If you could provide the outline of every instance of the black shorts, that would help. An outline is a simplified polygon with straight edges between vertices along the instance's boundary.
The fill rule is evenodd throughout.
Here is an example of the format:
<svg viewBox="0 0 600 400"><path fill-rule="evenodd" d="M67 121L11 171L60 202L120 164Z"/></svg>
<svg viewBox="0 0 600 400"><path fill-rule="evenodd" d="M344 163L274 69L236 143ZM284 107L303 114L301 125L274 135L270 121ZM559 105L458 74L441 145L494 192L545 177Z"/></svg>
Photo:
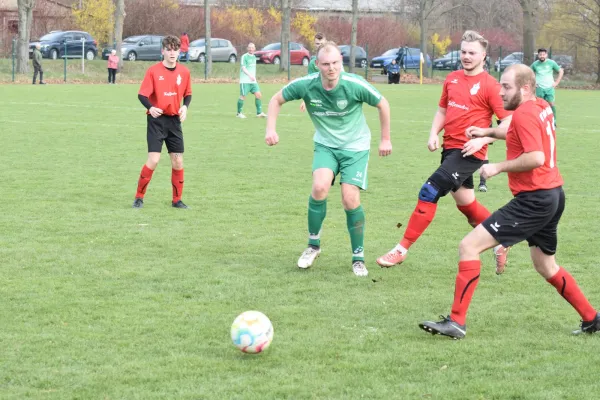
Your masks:
<svg viewBox="0 0 600 400"><path fill-rule="evenodd" d="M557 246L557 226L565 207L565 195L561 186L553 189L519 193L507 204L496 211L482 223L485 229L501 244L505 247L511 246L527 239L529 246L538 246L546 255L555 255Z"/></svg>
<svg viewBox="0 0 600 400"><path fill-rule="evenodd" d="M440 197L444 196L451 191L456 192L459 188L464 187L468 189L474 189L473 174L483 165L484 161L472 156L463 157L461 149L442 150L441 165L427 181L435 183L439 192Z"/></svg>
<svg viewBox="0 0 600 400"><path fill-rule="evenodd" d="M157 118L153 118L149 113L147 116L147 136L148 152L156 152L161 153L163 142L165 142L169 153L184 153L184 143L182 130L179 116L169 116L163 115Z"/></svg>

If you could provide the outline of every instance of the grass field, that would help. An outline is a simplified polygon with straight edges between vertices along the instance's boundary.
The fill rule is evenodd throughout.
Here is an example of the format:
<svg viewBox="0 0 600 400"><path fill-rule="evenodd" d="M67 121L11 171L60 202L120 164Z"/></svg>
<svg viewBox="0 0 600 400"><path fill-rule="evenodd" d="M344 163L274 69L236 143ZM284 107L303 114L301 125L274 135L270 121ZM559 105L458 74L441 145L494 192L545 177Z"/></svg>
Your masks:
<svg viewBox="0 0 600 400"><path fill-rule="evenodd" d="M138 174L146 156L145 117L136 95L139 85L3 85L0 109L3 145L0 187L3 203L0 238L0 399L447 399L567 399L594 398L598 386L600 337L570 335L580 322L577 313L532 269L526 244L513 248L506 274L496 277L491 254L485 254L480 282L469 314L467 339L460 341L426 335L416 324L449 312L452 299L459 241L470 229L450 198L441 200L436 219L400 268L380 270L374 258L390 249L401 235L395 224L408 222L421 184L439 164L439 154L428 153L425 144L441 86L380 86L392 107L393 156L382 160L373 152L369 168L369 190L361 196L367 214L366 253L370 276L358 279L351 272L349 240L337 185L331 192L323 236L323 253L312 270L300 271L295 264L306 243L306 206L311 183L312 125L295 103L284 106L278 125L281 143L272 149L263 144L265 120L234 118L238 85L196 85L188 120L183 124L186 139L184 200L192 209L171 209L170 167L165 153L149 187L143 210L131 209ZM593 304L600 307L600 277L598 273L598 180L599 92L558 90L558 164L565 179L567 207L560 226L559 263L572 272ZM229 324L242 310L259 309L271 318L276 333L270 349L257 356L243 355L230 343ZM489 180L490 191L478 197L492 211L511 199L505 175ZM379 135L376 110L366 109L376 150ZM491 146L491 160L504 158L504 143ZM281 86L264 84L263 91L267 99ZM247 115L253 115L253 101L246 104Z"/></svg>

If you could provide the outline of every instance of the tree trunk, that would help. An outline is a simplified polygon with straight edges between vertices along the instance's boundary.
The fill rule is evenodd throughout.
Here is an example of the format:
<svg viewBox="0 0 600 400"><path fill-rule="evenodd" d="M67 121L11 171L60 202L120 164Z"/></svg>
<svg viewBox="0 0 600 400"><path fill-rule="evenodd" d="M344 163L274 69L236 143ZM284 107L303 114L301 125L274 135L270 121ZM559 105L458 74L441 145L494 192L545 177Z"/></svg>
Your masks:
<svg viewBox="0 0 600 400"><path fill-rule="evenodd" d="M290 61L288 55L288 44L290 40L291 10L290 4L290 0L281 0L282 14L281 42L280 63L279 71L287 71L290 65Z"/></svg>
<svg viewBox="0 0 600 400"><path fill-rule="evenodd" d="M211 29L210 18L211 14L210 5L210 0L204 0L205 22L205 60L206 76L209 77L211 73L212 65L211 35Z"/></svg>
<svg viewBox="0 0 600 400"><path fill-rule="evenodd" d="M358 13L358 0L352 0L352 18L351 39L351 43L349 59L349 72L354 73L356 60L357 33Z"/></svg>
<svg viewBox="0 0 600 400"><path fill-rule="evenodd" d="M427 49L427 42L428 22L426 16L425 17L427 3L426 1L422 1L420 10L419 11L420 40L420 50L426 61ZM424 63L423 68L423 76L429 77L429 70Z"/></svg>
<svg viewBox="0 0 600 400"><path fill-rule="evenodd" d="M537 4L537 0L520 0L523 14L523 64L530 65L534 62L535 44L536 26Z"/></svg>
<svg viewBox="0 0 600 400"><path fill-rule="evenodd" d="M18 0L18 35L16 45L16 72L22 74L28 73L29 55L29 43L32 24L32 11L35 4L35 0Z"/></svg>
<svg viewBox="0 0 600 400"><path fill-rule="evenodd" d="M599 44L597 48L598 57L597 60L597 77L596 84L599 84L600 86L600 31L599 33L598 44Z"/></svg>
<svg viewBox="0 0 600 400"><path fill-rule="evenodd" d="M126 15L125 11L125 7L124 0L116 0L115 17L115 24L114 33L116 45L116 52L119 57L119 70L121 70L123 65L123 59L121 51L123 31L124 19Z"/></svg>

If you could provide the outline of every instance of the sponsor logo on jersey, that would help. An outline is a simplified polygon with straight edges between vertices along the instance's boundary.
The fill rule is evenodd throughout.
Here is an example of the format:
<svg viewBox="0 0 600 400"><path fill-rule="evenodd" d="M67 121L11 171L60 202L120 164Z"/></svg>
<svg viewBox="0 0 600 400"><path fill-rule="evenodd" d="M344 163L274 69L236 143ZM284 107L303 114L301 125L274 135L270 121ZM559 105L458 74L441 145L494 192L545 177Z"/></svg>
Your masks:
<svg viewBox="0 0 600 400"><path fill-rule="evenodd" d="M176 96L177 94L177 92L164 92L164 96L169 97Z"/></svg>
<svg viewBox="0 0 600 400"><path fill-rule="evenodd" d="M462 109L462 110L469 111L469 109L466 105L462 105L455 103L457 102L451 101L448 104L449 107L452 107Z"/></svg>
<svg viewBox="0 0 600 400"><path fill-rule="evenodd" d="M458 84L458 79L456 78L451 81L449 82L453 84Z"/></svg>
<svg viewBox="0 0 600 400"><path fill-rule="evenodd" d="M164 79L164 77L163 76L159 76L159 81L165 80Z"/></svg>

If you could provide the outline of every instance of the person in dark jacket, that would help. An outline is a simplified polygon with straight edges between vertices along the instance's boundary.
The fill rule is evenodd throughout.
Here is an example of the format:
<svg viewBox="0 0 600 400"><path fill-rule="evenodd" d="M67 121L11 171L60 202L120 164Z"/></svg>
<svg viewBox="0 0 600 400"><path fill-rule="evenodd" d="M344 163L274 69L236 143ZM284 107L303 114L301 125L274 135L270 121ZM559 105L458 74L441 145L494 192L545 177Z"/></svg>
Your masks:
<svg viewBox="0 0 600 400"><path fill-rule="evenodd" d="M388 84L398 84L400 80L400 66L396 61L394 58L391 63L392 64L389 64L387 68L388 78Z"/></svg>
<svg viewBox="0 0 600 400"><path fill-rule="evenodd" d="M34 68L33 83L35 85L36 81L38 73L39 73L40 79L39 84L46 84L43 80L43 71L41 63L42 59L42 55L40 51L41 47L39 43L37 43L33 51L32 63Z"/></svg>

